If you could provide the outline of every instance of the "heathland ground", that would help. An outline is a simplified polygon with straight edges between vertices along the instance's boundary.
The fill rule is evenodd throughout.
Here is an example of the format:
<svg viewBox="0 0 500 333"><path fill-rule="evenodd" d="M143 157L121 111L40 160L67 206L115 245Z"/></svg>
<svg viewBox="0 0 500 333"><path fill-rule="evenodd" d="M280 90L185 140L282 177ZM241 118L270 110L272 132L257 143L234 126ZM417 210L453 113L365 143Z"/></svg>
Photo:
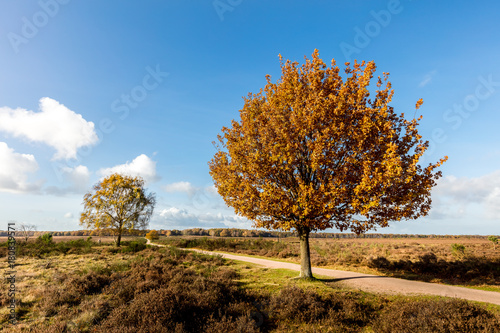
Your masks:
<svg viewBox="0 0 500 333"><path fill-rule="evenodd" d="M172 245L163 248L147 246L144 239L126 240L120 250L105 242L99 244L93 239L68 240L60 241L56 237L54 242L43 244L35 242L20 245L16 259L16 289L18 324L12 328L8 323L6 283L4 278L1 294L0 326L7 332L153 332L448 332L500 332L500 308L494 305L441 297L378 294L354 289L333 279L321 277L313 282L294 279L298 273L287 269L270 269L249 263L180 250ZM325 259L326 266L349 267L356 270L411 277L415 273L395 271L395 263L404 260L417 263L421 261L435 268L441 265L456 265L476 257L484 259L482 264L494 263L499 259L495 252L489 252L488 243L464 239L435 243L413 239L384 241L376 240L313 240L313 264ZM259 256L281 256L280 260L296 261L294 240L230 239L190 238L160 238L161 243L180 243L176 246L189 245L195 240L197 248L212 247L227 251L253 252ZM425 273L425 279L445 283L457 282L461 284L494 290L498 288L498 271L490 270L483 275L468 273L450 279ZM370 263L383 256L389 263L385 269ZM352 252L351 258L345 255L334 262L333 253ZM6 272L7 259L4 255L1 265L2 272Z"/></svg>

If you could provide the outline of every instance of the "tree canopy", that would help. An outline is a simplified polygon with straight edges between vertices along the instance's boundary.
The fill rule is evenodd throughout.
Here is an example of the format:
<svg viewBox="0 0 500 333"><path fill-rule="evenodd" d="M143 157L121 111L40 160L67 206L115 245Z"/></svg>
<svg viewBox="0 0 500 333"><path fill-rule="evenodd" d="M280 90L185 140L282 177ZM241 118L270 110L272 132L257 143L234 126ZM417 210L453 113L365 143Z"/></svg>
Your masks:
<svg viewBox="0 0 500 333"><path fill-rule="evenodd" d="M133 177L114 173L107 177L93 187L93 191L86 193L83 200L84 210L81 214L80 224L90 229L101 229L108 228L114 231L114 234L117 238L116 245L120 246L122 232L125 230L140 229L145 229L153 212L156 201L154 193L146 193L143 179L139 177Z"/></svg>
<svg viewBox="0 0 500 333"><path fill-rule="evenodd" d="M270 76L266 75L267 85L256 94L249 93L240 112L240 121L233 120L230 127L224 127L218 137L217 152L208 165L218 192L229 206L233 207L236 213L254 221L256 227L297 231L301 240L302 276L311 277L309 253L309 232L335 227L341 231L350 230L358 234L379 227L388 227L390 220L415 219L428 213L431 206L430 191L442 173L435 171L448 157L423 167L418 162L430 144L418 134L417 126L422 117L408 121L403 114L397 115L389 104L394 94L386 72L378 77L373 98L369 89L376 67L374 62L346 64L344 79L334 59L328 68L319 56L317 49L310 59L306 58L303 65L280 58L282 75L279 81L273 83ZM416 104L417 110L422 103L421 98Z"/></svg>

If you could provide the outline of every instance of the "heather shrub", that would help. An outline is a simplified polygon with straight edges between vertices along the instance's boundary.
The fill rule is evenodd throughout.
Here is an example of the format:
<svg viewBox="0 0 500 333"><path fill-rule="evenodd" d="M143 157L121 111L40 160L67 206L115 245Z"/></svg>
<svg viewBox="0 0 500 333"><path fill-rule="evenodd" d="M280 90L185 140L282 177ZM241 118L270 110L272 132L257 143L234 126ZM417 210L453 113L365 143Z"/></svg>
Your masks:
<svg viewBox="0 0 500 333"><path fill-rule="evenodd" d="M493 247L494 251L496 249L496 245L497 245L499 241L498 237L491 235L492 236L488 236L488 240L492 242L493 243Z"/></svg>
<svg viewBox="0 0 500 333"><path fill-rule="evenodd" d="M181 323L185 332L201 332L208 319L216 316L218 321L225 316L233 295L206 281L199 281L189 288L187 285L175 284L164 286L136 295L129 304L125 303L112 311L108 318L104 321L99 330L106 331L110 328L131 328L140 329L152 327L174 327ZM232 314L237 318L240 314ZM226 293L220 295L221 291Z"/></svg>
<svg viewBox="0 0 500 333"><path fill-rule="evenodd" d="M0 243L0 258L7 257L9 251L8 250L7 246L7 242L2 242L4 243Z"/></svg>
<svg viewBox="0 0 500 333"><path fill-rule="evenodd" d="M273 317L279 320L289 320L293 318L293 321L308 323L322 319L327 315L328 311L323 300L316 293L304 290L294 286L292 287L287 287L282 289L279 295L271 298L269 310Z"/></svg>
<svg viewBox="0 0 500 333"><path fill-rule="evenodd" d="M93 247L97 244L88 239L87 240L81 239L66 241L57 243L53 242L52 235L47 232L46 234L39 236L35 242L24 242L18 243L17 250L17 254L21 256L40 257L45 255L74 254L81 254L93 252Z"/></svg>
<svg viewBox="0 0 500 333"><path fill-rule="evenodd" d="M8 305L10 301L10 299L12 298L8 297L8 288L2 288L2 290L0 290L0 306L3 307Z"/></svg>
<svg viewBox="0 0 500 333"><path fill-rule="evenodd" d="M339 289L333 289L321 294L315 291L294 286L283 287L277 294L246 289L238 273L221 258L166 247L145 249L135 255L117 253L117 259L106 264L95 263L78 271L54 271L47 286L34 291L32 304L20 304L20 313L34 312L25 318L43 318L43 322L34 322L30 327L30 332L196 332L407 332L497 332L500 324L498 317L479 306L456 300L424 300L392 301L383 297ZM448 267L451 263L436 258L431 252L420 257L418 262L404 262L408 269L426 271L430 268ZM375 267L384 266L395 267L398 263L382 258L371 259ZM6 304L6 295L0 291L0 304Z"/></svg>
<svg viewBox="0 0 500 333"><path fill-rule="evenodd" d="M211 239L207 237L198 238L186 239L182 238L178 239L169 239L162 241L162 243L173 246L183 248L198 248L210 251L227 251L250 254L257 254L265 256L276 256L280 255L281 257L298 256L290 247L288 243L284 242L277 242L272 240L254 239L217 238Z"/></svg>
<svg viewBox="0 0 500 333"><path fill-rule="evenodd" d="M301 289L295 286L283 288L279 294L272 296L268 307L270 318L278 322L299 324L304 323L313 324L317 323L342 332L355 331L368 324L374 317L377 309L372 305L368 304L357 298L345 293L334 293L326 295L320 295L315 292Z"/></svg>
<svg viewBox="0 0 500 333"><path fill-rule="evenodd" d="M368 258L367 266L371 268L380 268L385 269L390 268L391 264L391 263L389 260L382 256L378 256L374 258Z"/></svg>
<svg viewBox="0 0 500 333"><path fill-rule="evenodd" d="M133 241L121 242L122 247L121 248L121 252L128 253L126 252L131 252L135 253L143 250L147 248L146 242L143 240L136 240L138 241Z"/></svg>
<svg viewBox="0 0 500 333"><path fill-rule="evenodd" d="M202 332L207 333L250 333L261 332L255 322L248 316L241 316L236 318L230 317L226 317L225 315L221 318L209 317L204 327L203 328Z"/></svg>
<svg viewBox="0 0 500 333"><path fill-rule="evenodd" d="M40 295L41 299L37 306L38 311L40 311L44 317L50 317L55 315L58 313L61 306L75 306L81 303L82 299L82 295L77 292L74 288L67 288L60 286L50 286L45 288Z"/></svg>
<svg viewBox="0 0 500 333"><path fill-rule="evenodd" d="M38 305L39 310L44 313L47 318L56 314L61 306L66 306L70 307L79 305L83 300L86 295L92 295L100 293L105 286L109 284L110 280L109 276L90 271L89 273L79 276L68 278L64 274L55 278L62 282L61 284L46 286L38 295L41 299Z"/></svg>
<svg viewBox="0 0 500 333"><path fill-rule="evenodd" d="M59 244L64 244L72 248L89 248L93 246L94 244L94 242L92 242L92 237L88 237L87 240L82 239L72 240L71 240L67 242L62 242Z"/></svg>
<svg viewBox="0 0 500 333"><path fill-rule="evenodd" d="M105 292L110 295L114 309L97 329L102 332L134 330L138 332L148 330L152 332L167 332L166 328L172 329L176 327L183 332L201 332L205 329L213 330L223 326L236 331L242 323L251 322L249 314L251 304L232 279L236 276L236 272L226 269L214 270L209 273L201 274L192 269L187 269L180 265L178 261L185 260L189 255L193 263L197 264L201 268L211 266L202 264L213 259L185 254L174 263L171 258L165 258L160 254L149 260L132 263L130 271L112 274L110 278L112 282L105 288ZM214 322L223 320L218 325Z"/></svg>
<svg viewBox="0 0 500 333"><path fill-rule="evenodd" d="M83 295L90 295L100 293L104 287L110 283L110 277L106 275L92 271L82 276L73 278L67 280L66 284L74 289L79 293Z"/></svg>
<svg viewBox="0 0 500 333"><path fill-rule="evenodd" d="M417 261L403 260L391 261L383 257L367 258L367 266L385 271L395 271L416 274L422 278L438 278L459 283L473 283L474 279L479 279L488 281L492 284L500 284L500 259L477 257L470 256L460 260L448 261L442 259L438 259L434 253L427 253L420 256Z"/></svg>
<svg viewBox="0 0 500 333"><path fill-rule="evenodd" d="M452 299L454 300L411 300L407 302L401 301L393 303L384 309L379 317L374 321L373 328L375 332L386 333L395 332L421 333L470 332L481 333L479 332L489 333L500 332L500 321L498 317L479 306L467 302L462 300Z"/></svg>
<svg viewBox="0 0 500 333"><path fill-rule="evenodd" d="M458 258L461 258L465 256L465 246L462 244L455 243L451 245L451 250L453 255Z"/></svg>
<svg viewBox="0 0 500 333"><path fill-rule="evenodd" d="M65 320L61 322L57 322L48 324L39 324L31 328L30 328L29 332L34 333L64 333L69 332L67 328L68 324Z"/></svg>

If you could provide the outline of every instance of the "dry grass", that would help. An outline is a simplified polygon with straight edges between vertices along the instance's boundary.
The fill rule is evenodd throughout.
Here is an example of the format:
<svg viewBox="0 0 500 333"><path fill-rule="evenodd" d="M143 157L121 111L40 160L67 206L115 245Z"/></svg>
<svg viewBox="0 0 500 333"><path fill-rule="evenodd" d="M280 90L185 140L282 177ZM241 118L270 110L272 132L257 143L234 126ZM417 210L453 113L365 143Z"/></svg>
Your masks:
<svg viewBox="0 0 500 333"><path fill-rule="evenodd" d="M28 329L34 332L83 332L96 330L100 332L127 331L141 332L146 326L155 331L161 331L159 327L178 327L187 332L196 332L206 329L216 332L222 319L225 328L241 325L251 319L248 315L251 305L245 303L245 297L236 287L235 272L226 268L220 258L206 256L174 250L152 248L135 253L110 252L101 247L102 253L51 256L46 259L33 258L24 256L17 260L16 288L19 299L18 306L18 325L14 328L7 328L8 312L4 305L0 312L0 326L10 332L19 332ZM238 310L238 304L245 310L236 321L220 310L227 307L229 313ZM7 260L2 260L0 267L4 273L7 266ZM4 286L2 289L1 300L7 299ZM200 320L193 320L193 313L198 314Z"/></svg>
<svg viewBox="0 0 500 333"><path fill-rule="evenodd" d="M22 256L17 259L16 287L19 299L18 310L19 324L14 328L7 325L8 314L4 305L6 285L5 278L1 291L0 327L6 332L141 332L372 332L418 332L499 332L500 322L499 314L472 303L442 299L403 298L394 296L388 297L344 289L331 282L294 280L295 271L263 269L252 265L227 261L219 257L212 257L170 248L151 248L130 252L121 252L110 246L91 247L92 253L52 254L39 257ZM0 268L5 277L7 262L5 257L0 262Z"/></svg>
<svg viewBox="0 0 500 333"><path fill-rule="evenodd" d="M55 243L72 241L80 239L87 240L89 236L53 236L53 238L52 238ZM114 240L112 236L92 236L92 240L96 241L100 239L102 243L110 243L114 242ZM128 235L126 236L122 236L122 241L132 241L143 237L133 236ZM8 241L8 237L0 237L0 243ZM28 240L31 242L35 242L37 237L32 237ZM17 241L22 241L22 237L17 237Z"/></svg>
<svg viewBox="0 0 500 333"><path fill-rule="evenodd" d="M494 249L490 241L486 239L471 238L465 236L454 238L414 238L372 239L368 238L348 239L322 239L312 238L310 242L312 265L318 266L405 278L459 285L475 286L500 291L500 248ZM199 238L169 237L159 240L163 243L183 247L197 247L209 250L215 250L269 257L295 262L299 262L299 240L292 237L279 240L232 238Z"/></svg>

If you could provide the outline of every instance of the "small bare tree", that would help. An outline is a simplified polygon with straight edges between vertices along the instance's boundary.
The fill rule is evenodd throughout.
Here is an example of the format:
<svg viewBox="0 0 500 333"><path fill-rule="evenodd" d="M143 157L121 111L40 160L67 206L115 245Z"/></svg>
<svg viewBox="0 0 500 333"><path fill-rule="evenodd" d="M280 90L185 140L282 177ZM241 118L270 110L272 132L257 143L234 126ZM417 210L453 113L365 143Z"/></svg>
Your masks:
<svg viewBox="0 0 500 333"><path fill-rule="evenodd" d="M20 223L19 228L19 232L22 238L24 238L25 241L28 242L29 238L35 236L35 231L36 233L37 229L36 225L24 223Z"/></svg>

